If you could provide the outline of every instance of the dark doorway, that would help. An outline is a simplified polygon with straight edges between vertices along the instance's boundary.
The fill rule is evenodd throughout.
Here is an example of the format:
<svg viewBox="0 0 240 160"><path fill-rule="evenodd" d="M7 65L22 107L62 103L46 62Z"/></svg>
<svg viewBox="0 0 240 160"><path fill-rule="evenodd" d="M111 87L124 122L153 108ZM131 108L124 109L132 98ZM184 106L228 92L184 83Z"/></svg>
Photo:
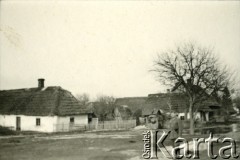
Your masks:
<svg viewBox="0 0 240 160"><path fill-rule="evenodd" d="M213 121L214 119L214 112L209 112L209 121Z"/></svg>
<svg viewBox="0 0 240 160"><path fill-rule="evenodd" d="M16 117L16 130L19 131L21 130L21 117Z"/></svg>

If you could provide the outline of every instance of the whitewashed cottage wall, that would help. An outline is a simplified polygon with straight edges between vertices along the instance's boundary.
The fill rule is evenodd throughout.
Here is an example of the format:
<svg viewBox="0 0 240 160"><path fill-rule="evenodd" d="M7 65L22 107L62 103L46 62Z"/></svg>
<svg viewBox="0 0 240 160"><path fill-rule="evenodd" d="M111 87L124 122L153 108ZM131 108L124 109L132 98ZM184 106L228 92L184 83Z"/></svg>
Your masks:
<svg viewBox="0 0 240 160"><path fill-rule="evenodd" d="M21 131L31 131L48 132L53 132L54 130L54 124L58 123L57 122L57 116L34 116L16 115L0 115L0 124L1 126L12 127L13 130L16 130L16 118L19 117L21 118L21 122L20 128L21 126ZM38 127L36 124L36 119L39 118L40 118L40 124Z"/></svg>

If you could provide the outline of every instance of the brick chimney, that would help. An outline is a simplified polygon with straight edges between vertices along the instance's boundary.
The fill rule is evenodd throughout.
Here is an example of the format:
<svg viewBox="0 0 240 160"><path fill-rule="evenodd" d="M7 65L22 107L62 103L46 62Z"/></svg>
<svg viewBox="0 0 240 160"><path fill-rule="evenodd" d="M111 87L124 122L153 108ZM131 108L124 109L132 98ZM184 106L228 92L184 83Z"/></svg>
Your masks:
<svg viewBox="0 0 240 160"><path fill-rule="evenodd" d="M38 80L38 88L44 88L44 80L46 79L41 78L39 79Z"/></svg>

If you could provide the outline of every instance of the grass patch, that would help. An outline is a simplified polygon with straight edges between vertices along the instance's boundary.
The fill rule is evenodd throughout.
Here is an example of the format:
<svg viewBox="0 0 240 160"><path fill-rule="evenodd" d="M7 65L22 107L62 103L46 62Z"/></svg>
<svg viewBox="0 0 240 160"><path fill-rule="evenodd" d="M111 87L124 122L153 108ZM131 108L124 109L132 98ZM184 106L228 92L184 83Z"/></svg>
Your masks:
<svg viewBox="0 0 240 160"><path fill-rule="evenodd" d="M0 135L4 136L7 135L16 135L16 132L6 127L0 126Z"/></svg>

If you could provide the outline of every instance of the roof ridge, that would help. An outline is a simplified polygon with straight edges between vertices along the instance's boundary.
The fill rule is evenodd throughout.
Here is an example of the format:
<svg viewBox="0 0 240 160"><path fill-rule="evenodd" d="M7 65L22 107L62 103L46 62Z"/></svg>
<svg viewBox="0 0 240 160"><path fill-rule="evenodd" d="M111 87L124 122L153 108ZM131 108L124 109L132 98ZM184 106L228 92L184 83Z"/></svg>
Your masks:
<svg viewBox="0 0 240 160"><path fill-rule="evenodd" d="M0 90L0 92L9 91L15 91L26 90L37 89L41 89L38 87L33 87L29 88L24 88L10 89L6 89ZM61 86L46 86L48 87L43 87L46 88L61 88Z"/></svg>

